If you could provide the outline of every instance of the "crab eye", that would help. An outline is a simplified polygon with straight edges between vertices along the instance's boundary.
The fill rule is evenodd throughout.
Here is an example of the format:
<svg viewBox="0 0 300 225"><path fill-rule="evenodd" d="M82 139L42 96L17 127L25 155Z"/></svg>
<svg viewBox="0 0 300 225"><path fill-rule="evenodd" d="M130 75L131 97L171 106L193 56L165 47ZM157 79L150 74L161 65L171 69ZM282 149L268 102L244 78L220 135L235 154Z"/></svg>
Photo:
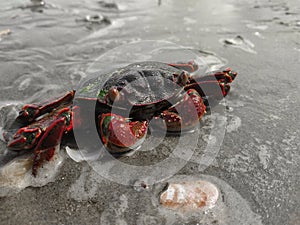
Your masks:
<svg viewBox="0 0 300 225"><path fill-rule="evenodd" d="M108 97L111 102L114 102L119 100L120 98L120 93L117 88L115 88L113 87L109 89L108 93Z"/></svg>
<svg viewBox="0 0 300 225"><path fill-rule="evenodd" d="M188 74L184 71L179 75L178 79L177 83L178 81L178 84L184 85L183 86L187 84L189 79Z"/></svg>

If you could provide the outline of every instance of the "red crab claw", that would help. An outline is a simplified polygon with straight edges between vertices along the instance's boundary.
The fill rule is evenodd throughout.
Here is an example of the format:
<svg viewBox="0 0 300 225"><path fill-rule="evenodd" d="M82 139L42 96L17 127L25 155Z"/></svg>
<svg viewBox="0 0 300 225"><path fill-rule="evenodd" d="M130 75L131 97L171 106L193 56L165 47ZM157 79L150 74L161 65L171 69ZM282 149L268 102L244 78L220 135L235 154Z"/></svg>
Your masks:
<svg viewBox="0 0 300 225"><path fill-rule="evenodd" d="M34 150L34 158L33 162L32 171L33 176L36 176L38 168L40 168L44 161L47 160L47 161L51 160L55 152L55 148L60 144L62 136L65 131L66 125L66 119L65 117L61 117L53 122L46 130Z"/></svg>
<svg viewBox="0 0 300 225"><path fill-rule="evenodd" d="M131 121L121 116L110 113L106 114L102 114L99 120L100 130L100 134L103 144L108 148L111 153L124 153L137 148L141 143L143 139L146 135L148 126L148 121Z"/></svg>
<svg viewBox="0 0 300 225"><path fill-rule="evenodd" d="M17 132L10 136L11 131L4 135L7 140L7 145L8 149L16 151L21 150L34 148L38 144L39 140L46 134L44 134L48 127L50 127L56 120L60 118L64 118L66 125L64 129L66 133L73 129L73 111L71 111L69 107L58 109L33 122L29 125L18 129Z"/></svg>
<svg viewBox="0 0 300 225"><path fill-rule="evenodd" d="M178 132L190 130L194 128L205 113L206 107L203 102L202 98L197 91L193 89L189 89L184 96L182 101L174 107L172 107L167 110L163 111L159 117L154 118L154 123L152 124L160 129L166 126L167 132L172 133L178 133ZM163 125L160 121L159 118L163 119Z"/></svg>
<svg viewBox="0 0 300 225"><path fill-rule="evenodd" d="M28 104L24 106L23 107L18 116L16 120L16 121L20 123L27 124L33 121L37 118L47 113L49 113L55 109L64 107L70 105L74 97L75 93L75 91L70 91L62 97L55 100L51 102L38 104Z"/></svg>
<svg viewBox="0 0 300 225"><path fill-rule="evenodd" d="M22 127L24 128L20 128L13 136L13 139L8 142L7 147L12 150L16 150L29 149L33 148L37 143L37 142L39 139L42 132L40 128L36 127L31 128L29 127Z"/></svg>

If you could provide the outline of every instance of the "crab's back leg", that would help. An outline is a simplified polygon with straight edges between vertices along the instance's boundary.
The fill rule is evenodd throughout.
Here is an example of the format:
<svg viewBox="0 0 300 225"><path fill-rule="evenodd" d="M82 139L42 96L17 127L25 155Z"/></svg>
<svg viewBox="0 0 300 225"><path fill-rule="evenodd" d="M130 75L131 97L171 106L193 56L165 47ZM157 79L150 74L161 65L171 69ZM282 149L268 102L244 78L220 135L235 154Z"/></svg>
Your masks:
<svg viewBox="0 0 300 225"><path fill-rule="evenodd" d="M207 74L206 75L195 78L195 81L193 82L198 82L213 81L217 81L222 84L228 84L232 82L236 77L237 76L237 72L233 71L231 68L227 68L221 71L210 72ZM192 83L193 81L193 77L191 81Z"/></svg>
<svg viewBox="0 0 300 225"><path fill-rule="evenodd" d="M226 69L222 71L212 72L207 74L203 76L195 76L190 78L190 80L189 84L185 86L185 90L194 89L199 93L204 100L206 106L211 106L209 107L215 106L219 102L229 93L230 89L230 83L234 80L237 75L237 73L233 71L229 68Z"/></svg>
<svg viewBox="0 0 300 225"><path fill-rule="evenodd" d="M60 144L62 136L66 129L66 119L65 117L61 117L56 120L47 128L34 150L34 159L32 169L32 174L36 177L38 168L42 165L45 160L49 161L53 156L55 152L56 147Z"/></svg>
<svg viewBox="0 0 300 225"><path fill-rule="evenodd" d="M197 63L193 60L190 61L186 63L180 63L182 62L176 63L168 63L168 65L179 69L182 70L186 71L190 73L197 71L199 67Z"/></svg>
<svg viewBox="0 0 300 225"><path fill-rule="evenodd" d="M195 89L189 89L185 94L182 101L178 104L162 112L159 117L155 117L152 124L160 129L166 127L168 133L179 133L177 132L192 130L197 125L199 121L206 112L206 107L201 96L199 94ZM161 120L163 123L162 125Z"/></svg>

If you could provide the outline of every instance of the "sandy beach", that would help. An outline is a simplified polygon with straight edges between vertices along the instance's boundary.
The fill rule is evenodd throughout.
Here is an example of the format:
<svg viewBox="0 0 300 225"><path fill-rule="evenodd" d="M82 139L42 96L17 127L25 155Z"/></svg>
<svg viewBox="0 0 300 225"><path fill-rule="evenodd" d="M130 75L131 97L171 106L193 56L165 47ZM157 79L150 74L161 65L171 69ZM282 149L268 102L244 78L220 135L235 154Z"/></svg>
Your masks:
<svg viewBox="0 0 300 225"><path fill-rule="evenodd" d="M299 79L300 59L300 6L297 0L253 0L249 1L219 0L214 1L202 0L179 1L169 0L156 1L116 0L114 4L92 1L70 1L46 0L45 5L33 6L31 1L0 1L0 75L1 131L10 105L18 106L24 103L40 101L76 88L93 61L113 48L136 41L142 42L147 40L171 42L197 53L208 66L229 66L238 72L238 76L231 86L231 91L223 102L224 114L216 120L224 129L221 141L215 133L210 135L221 143L213 160L206 165L201 160L203 143L207 143L212 137L199 133L194 155L174 174L146 188L136 186L134 180L128 185L129 175L123 170L124 184L112 180L121 179L118 170L114 171L114 167L101 175L101 168L92 163L76 162L70 158L63 147L60 151L64 159L61 167L52 181L41 187L28 187L18 193L0 198L0 224L116 224L120 225L149 224L229 224L300 225L299 139L300 83ZM221 193L216 208L191 215L166 209L159 204L159 197L167 182L188 179L204 179L216 185ZM150 153L145 150L124 158L122 162L139 167L156 163L170 153L166 147L177 141L176 137L170 137L165 144L157 147ZM5 142L1 141L1 166L7 163ZM207 117L201 126L208 128L211 118ZM112 65L99 59L101 68ZM126 48L120 57L126 59ZM170 162L166 169L176 166ZM110 180L104 176L112 176Z"/></svg>

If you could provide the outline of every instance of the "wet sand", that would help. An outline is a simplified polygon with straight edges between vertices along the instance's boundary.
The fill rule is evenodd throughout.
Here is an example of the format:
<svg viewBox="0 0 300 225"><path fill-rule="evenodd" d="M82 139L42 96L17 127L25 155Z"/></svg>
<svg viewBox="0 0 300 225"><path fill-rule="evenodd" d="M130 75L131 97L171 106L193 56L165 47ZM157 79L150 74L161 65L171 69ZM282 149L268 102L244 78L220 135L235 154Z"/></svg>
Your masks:
<svg viewBox="0 0 300 225"><path fill-rule="evenodd" d="M88 2L84 5L79 2L62 3L58 1L48 1L46 6L36 10L26 6L27 2L1 3L0 24L0 31L10 29L12 33L0 35L0 73L2 81L0 85L1 102L33 102L75 88L91 60L112 48L135 40L166 40L201 51L212 52L240 73L226 99L227 127L223 142L216 158L210 166L203 171L197 162L190 161L175 176L199 177L215 183L221 191L223 196L220 200L219 210L190 217L162 209L158 204L158 196L165 185L166 181L145 190L112 182L98 176L87 163L76 163L67 157L55 181L39 188L28 187L16 195L0 198L0 224L198 224L288 224L295 225L300 223L299 162L299 80L300 46L299 3L295 0L283 1L195 1L181 2L168 0L161 1L161 5L150 1L116 1L119 9L104 7L95 2ZM86 15L104 14L111 22L92 23L85 21ZM149 163L154 159L150 157L142 160ZM1 152L5 150L4 143L1 143ZM158 159L164 152L157 151ZM133 159L127 158L126 162L130 163Z"/></svg>

